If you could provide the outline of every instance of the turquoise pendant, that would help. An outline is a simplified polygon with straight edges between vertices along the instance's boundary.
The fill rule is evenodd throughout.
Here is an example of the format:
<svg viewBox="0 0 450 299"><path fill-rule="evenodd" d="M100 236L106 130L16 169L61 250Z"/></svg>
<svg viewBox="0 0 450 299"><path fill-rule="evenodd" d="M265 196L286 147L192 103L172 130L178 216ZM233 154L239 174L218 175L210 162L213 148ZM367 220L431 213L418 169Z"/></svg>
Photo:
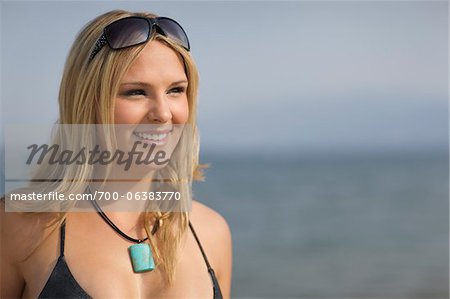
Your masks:
<svg viewBox="0 0 450 299"><path fill-rule="evenodd" d="M128 248L132 264L133 270L136 273L150 271L154 270L155 266L150 246L146 243L140 243L132 245Z"/></svg>

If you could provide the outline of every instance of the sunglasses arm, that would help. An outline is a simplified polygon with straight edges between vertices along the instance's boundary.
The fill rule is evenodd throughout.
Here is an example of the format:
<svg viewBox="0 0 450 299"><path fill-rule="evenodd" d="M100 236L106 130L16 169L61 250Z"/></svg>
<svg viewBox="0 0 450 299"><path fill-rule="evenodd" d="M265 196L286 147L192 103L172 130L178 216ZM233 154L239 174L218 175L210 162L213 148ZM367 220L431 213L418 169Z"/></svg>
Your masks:
<svg viewBox="0 0 450 299"><path fill-rule="evenodd" d="M94 48L91 53L89 60L89 62L92 61L92 60L95 56L107 43L106 37L104 33L103 33L97 41L94 47Z"/></svg>

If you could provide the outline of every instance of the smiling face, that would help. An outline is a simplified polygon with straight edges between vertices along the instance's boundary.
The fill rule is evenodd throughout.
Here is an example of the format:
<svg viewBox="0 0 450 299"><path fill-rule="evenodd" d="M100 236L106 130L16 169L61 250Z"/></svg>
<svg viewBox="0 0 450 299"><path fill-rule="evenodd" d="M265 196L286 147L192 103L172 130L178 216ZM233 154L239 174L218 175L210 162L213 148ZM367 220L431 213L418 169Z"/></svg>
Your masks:
<svg viewBox="0 0 450 299"><path fill-rule="evenodd" d="M121 80L118 92L115 98L114 120L118 144L118 148L129 152L137 142L137 149L143 152L144 157L151 147L155 145L155 151L164 151L166 159L170 157L180 138L183 128L189 117L189 109L187 92L188 82L183 62L176 52L160 41L154 40L147 44ZM150 168L156 168L153 163Z"/></svg>

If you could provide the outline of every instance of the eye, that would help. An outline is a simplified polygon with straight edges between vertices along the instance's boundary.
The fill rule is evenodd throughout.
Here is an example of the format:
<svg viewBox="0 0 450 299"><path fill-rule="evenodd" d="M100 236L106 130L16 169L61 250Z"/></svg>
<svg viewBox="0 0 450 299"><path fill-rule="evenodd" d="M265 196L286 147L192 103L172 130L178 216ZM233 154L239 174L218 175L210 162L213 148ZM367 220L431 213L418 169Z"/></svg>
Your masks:
<svg viewBox="0 0 450 299"><path fill-rule="evenodd" d="M141 89L129 89L131 90L127 90L121 93L121 95L126 97L139 96L146 96L146 94L145 90Z"/></svg>
<svg viewBox="0 0 450 299"><path fill-rule="evenodd" d="M187 89L183 86L177 86L179 87L175 87L171 89L170 89L168 93L172 93L179 94L184 93L186 90Z"/></svg>

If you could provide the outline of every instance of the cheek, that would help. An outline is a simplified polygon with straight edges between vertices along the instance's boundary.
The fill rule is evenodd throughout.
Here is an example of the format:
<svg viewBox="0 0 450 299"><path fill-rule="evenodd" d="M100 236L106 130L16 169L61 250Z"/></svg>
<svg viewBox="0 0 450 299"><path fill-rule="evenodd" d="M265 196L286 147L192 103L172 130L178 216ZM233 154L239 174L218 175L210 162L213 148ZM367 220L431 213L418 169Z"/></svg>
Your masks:
<svg viewBox="0 0 450 299"><path fill-rule="evenodd" d="M189 115L189 106L187 98L185 100L175 103L173 108L172 111L173 119L173 123L183 124L187 122Z"/></svg>
<svg viewBox="0 0 450 299"><path fill-rule="evenodd" d="M115 103L114 116L114 124L132 124L139 123L145 113L145 109L144 109L135 103L118 99Z"/></svg>

